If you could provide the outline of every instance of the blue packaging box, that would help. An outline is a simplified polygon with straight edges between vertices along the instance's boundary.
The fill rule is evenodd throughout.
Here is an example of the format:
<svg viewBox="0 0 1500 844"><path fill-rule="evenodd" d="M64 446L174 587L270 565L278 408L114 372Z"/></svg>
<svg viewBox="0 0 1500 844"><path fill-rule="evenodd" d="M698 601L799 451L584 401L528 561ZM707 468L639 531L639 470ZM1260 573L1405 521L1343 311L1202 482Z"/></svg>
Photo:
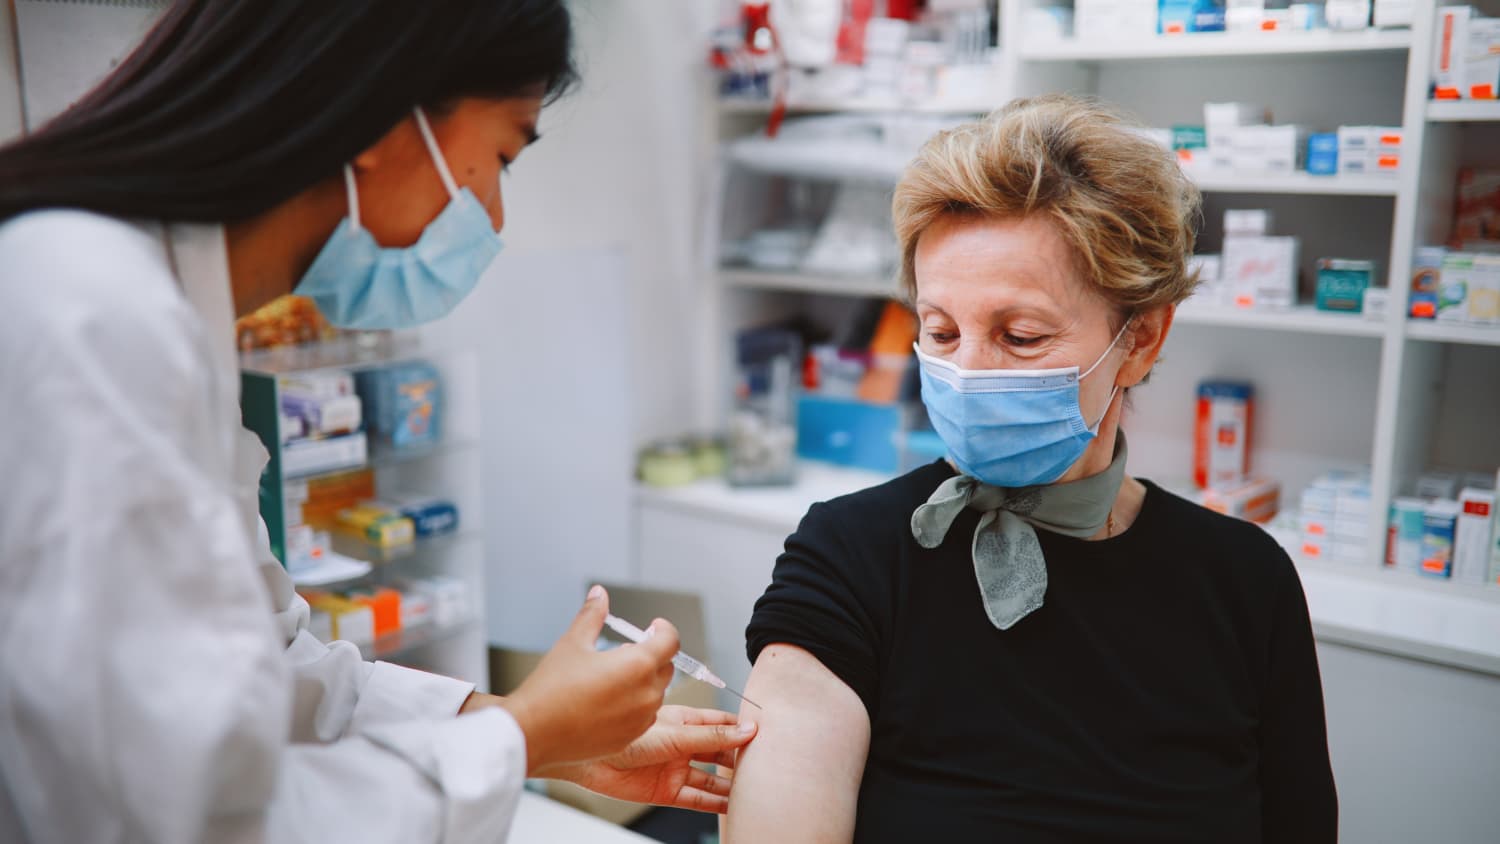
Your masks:
<svg viewBox="0 0 1500 844"><path fill-rule="evenodd" d="M1307 143L1306 169L1309 174L1320 175L1336 175L1338 171L1338 136L1333 133L1310 134Z"/></svg>
<svg viewBox="0 0 1500 844"><path fill-rule="evenodd" d="M797 420L797 453L803 458L883 472L896 472L900 465L899 435L903 418L902 407L897 404L877 404L844 398L804 395L798 399Z"/></svg>

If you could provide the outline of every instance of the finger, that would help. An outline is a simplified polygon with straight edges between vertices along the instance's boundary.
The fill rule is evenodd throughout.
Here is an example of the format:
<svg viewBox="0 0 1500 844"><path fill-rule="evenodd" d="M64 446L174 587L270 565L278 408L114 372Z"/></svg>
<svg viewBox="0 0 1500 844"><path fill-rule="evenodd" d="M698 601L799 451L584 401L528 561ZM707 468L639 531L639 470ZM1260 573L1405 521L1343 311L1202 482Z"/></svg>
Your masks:
<svg viewBox="0 0 1500 844"><path fill-rule="evenodd" d="M564 637L572 640L590 650L594 649L595 644L602 630L609 606L607 591L601 586L595 585L591 589L585 602Z"/></svg>
<svg viewBox="0 0 1500 844"><path fill-rule="evenodd" d="M725 750L715 753L707 753L695 755L693 761L701 763L714 764L726 769L734 769L737 756L736 750Z"/></svg>
<svg viewBox="0 0 1500 844"><path fill-rule="evenodd" d="M635 646L648 654L657 663L668 663L680 648L679 634L675 627L669 622L663 619L655 619L647 630L648 637Z"/></svg>
<svg viewBox="0 0 1500 844"><path fill-rule="evenodd" d="M690 725L713 725L717 724L732 725L737 724L740 720L737 714L714 709L702 709L686 707L677 707L678 711L673 714L680 719L679 723Z"/></svg>
<svg viewBox="0 0 1500 844"><path fill-rule="evenodd" d="M714 754L740 747L749 742L755 733L755 726L751 721L740 725L689 725L672 728L669 737L672 746L681 756L694 756Z"/></svg>
<svg viewBox="0 0 1500 844"><path fill-rule="evenodd" d="M691 767L685 782L687 787L697 789L708 793L728 797L733 780Z"/></svg>
<svg viewBox="0 0 1500 844"><path fill-rule="evenodd" d="M663 805L695 811L714 814L723 814L727 812L729 805L728 797L713 794L697 789L689 787L682 787L671 801L658 805Z"/></svg>

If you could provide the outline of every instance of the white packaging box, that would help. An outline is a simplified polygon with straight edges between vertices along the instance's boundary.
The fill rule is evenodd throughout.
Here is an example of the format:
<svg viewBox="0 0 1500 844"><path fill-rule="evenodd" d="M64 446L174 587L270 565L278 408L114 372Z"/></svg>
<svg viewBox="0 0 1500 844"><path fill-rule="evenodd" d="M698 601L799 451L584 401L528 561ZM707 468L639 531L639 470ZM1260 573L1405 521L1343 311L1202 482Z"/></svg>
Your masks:
<svg viewBox="0 0 1500 844"><path fill-rule="evenodd" d="M1471 270L1468 277L1468 291L1466 301L1466 313L1468 322L1486 325L1500 325L1500 256L1483 254L1474 255Z"/></svg>
<svg viewBox="0 0 1500 844"><path fill-rule="evenodd" d="M1374 27L1381 28L1410 27L1413 22L1413 0L1374 0L1373 17Z"/></svg>
<svg viewBox="0 0 1500 844"><path fill-rule="evenodd" d="M1296 237L1226 237L1224 241L1223 261L1225 275L1231 286L1234 305L1239 308L1270 309L1288 309L1296 303L1299 242Z"/></svg>
<svg viewBox="0 0 1500 844"><path fill-rule="evenodd" d="M1463 54L1468 41L1468 23L1475 15L1474 6L1444 6L1439 8L1435 24L1432 60L1432 96L1436 99L1460 99L1466 90L1463 77L1465 65Z"/></svg>
<svg viewBox="0 0 1500 844"><path fill-rule="evenodd" d="M1078 39L1099 42L1117 42L1128 41L1143 37L1154 37L1157 33L1157 0L1074 0L1074 29Z"/></svg>
<svg viewBox="0 0 1500 844"><path fill-rule="evenodd" d="M1464 488L1459 495L1459 513L1455 530L1452 576L1455 581L1473 583L1483 583L1487 580L1490 561L1490 551L1494 537L1496 495L1494 491L1471 488Z"/></svg>
<svg viewBox="0 0 1500 844"><path fill-rule="evenodd" d="M1361 30L1369 27L1371 16L1371 0L1328 0L1325 6L1325 17L1328 28L1334 30Z"/></svg>
<svg viewBox="0 0 1500 844"><path fill-rule="evenodd" d="M1500 18L1474 18L1469 21L1463 68L1463 95L1471 99L1496 99L1500 83Z"/></svg>
<svg viewBox="0 0 1500 844"><path fill-rule="evenodd" d="M1383 321L1389 308L1389 300L1390 292L1388 288L1369 287L1365 290L1362 297L1361 315L1365 320Z"/></svg>
<svg viewBox="0 0 1500 844"><path fill-rule="evenodd" d="M1306 127L1297 125L1264 126L1260 131L1262 141L1265 169L1274 172L1292 172L1301 168L1305 159L1305 154L1308 131Z"/></svg>
<svg viewBox="0 0 1500 844"><path fill-rule="evenodd" d="M1215 142L1214 132L1241 126L1263 125L1268 120L1267 112L1264 107L1246 103L1218 103L1210 102L1204 104L1204 125L1208 143L1211 147Z"/></svg>
<svg viewBox="0 0 1500 844"><path fill-rule="evenodd" d="M1269 209L1230 209L1225 211L1224 220L1224 233L1226 237L1261 237L1269 235L1272 227L1272 215Z"/></svg>
<svg viewBox="0 0 1500 844"><path fill-rule="evenodd" d="M1265 12L1265 0L1228 0L1225 4L1225 23L1227 31L1259 31Z"/></svg>

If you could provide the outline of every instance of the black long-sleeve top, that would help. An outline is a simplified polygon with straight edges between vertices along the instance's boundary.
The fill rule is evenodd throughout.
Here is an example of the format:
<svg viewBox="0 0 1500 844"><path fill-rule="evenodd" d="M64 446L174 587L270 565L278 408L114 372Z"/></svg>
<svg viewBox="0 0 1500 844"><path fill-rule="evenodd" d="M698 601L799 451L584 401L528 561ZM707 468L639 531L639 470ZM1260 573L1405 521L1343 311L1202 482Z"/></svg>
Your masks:
<svg viewBox="0 0 1500 844"><path fill-rule="evenodd" d="M747 630L749 659L774 642L804 647L860 696L871 720L871 742L857 807L856 842L1177 842L1334 843L1337 836L1337 800L1328 755L1321 685L1304 593L1289 557L1261 528L1202 509L1149 483L1139 518L1119 537L1090 542L1039 531L1050 577L1044 606L1004 632L989 623L976 583L970 549L978 512L960 515L939 548L923 550L910 535L910 516L954 470L939 461L878 487L813 507L787 545Z"/></svg>

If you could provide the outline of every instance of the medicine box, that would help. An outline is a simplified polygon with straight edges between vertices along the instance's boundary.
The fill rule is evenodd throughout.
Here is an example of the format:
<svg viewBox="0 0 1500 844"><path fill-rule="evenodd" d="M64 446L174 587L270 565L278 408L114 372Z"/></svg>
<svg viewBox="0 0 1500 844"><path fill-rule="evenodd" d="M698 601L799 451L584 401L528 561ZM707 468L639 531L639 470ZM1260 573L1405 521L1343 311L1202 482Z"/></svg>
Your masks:
<svg viewBox="0 0 1500 844"><path fill-rule="evenodd" d="M1459 6L1442 6L1438 10L1434 31L1431 96L1435 99L1461 99L1465 90L1464 77L1465 65L1464 52L1468 43L1468 25L1476 10L1471 6Z"/></svg>
<svg viewBox="0 0 1500 844"><path fill-rule="evenodd" d="M1465 95L1472 99L1496 99L1500 81L1500 18L1470 19L1464 56L1463 81Z"/></svg>
<svg viewBox="0 0 1500 844"><path fill-rule="evenodd" d="M1328 28L1334 30L1356 30L1368 28L1370 22L1372 9L1370 0L1329 0L1325 5L1325 17Z"/></svg>
<svg viewBox="0 0 1500 844"><path fill-rule="evenodd" d="M1074 17L1077 36L1080 40L1111 41L1127 40L1157 35L1158 0L1074 0Z"/></svg>
<svg viewBox="0 0 1500 844"><path fill-rule="evenodd" d="M1207 143L1211 151L1217 147L1227 150L1234 145L1232 130L1238 127L1258 125L1262 125L1269 119L1265 107L1250 104L1229 102L1230 103L1204 103L1204 123L1207 136Z"/></svg>
<svg viewBox="0 0 1500 844"><path fill-rule="evenodd" d="M1194 480L1200 488L1233 490L1245 483L1249 473L1253 385L1234 381L1205 381L1198 386L1195 431Z"/></svg>
<svg viewBox="0 0 1500 844"><path fill-rule="evenodd" d="M1338 171L1338 156L1339 148L1338 135L1334 133L1316 133L1308 136L1305 168L1310 175L1335 175Z"/></svg>
<svg viewBox="0 0 1500 844"><path fill-rule="evenodd" d="M1371 320L1383 320L1389 308L1389 290L1385 288L1369 287L1364 290L1360 311L1364 317Z"/></svg>
<svg viewBox="0 0 1500 844"><path fill-rule="evenodd" d="M1422 557L1419 571L1423 574L1434 577L1449 578L1452 573L1452 555L1456 522L1460 509L1458 503L1452 500L1439 500L1428 503L1424 511L1423 524Z"/></svg>
<svg viewBox="0 0 1500 844"><path fill-rule="evenodd" d="M1231 487L1205 489L1200 497L1200 503L1207 509L1242 520L1265 524L1275 517L1279 509L1280 484L1274 480L1262 479L1252 479Z"/></svg>
<svg viewBox="0 0 1500 844"><path fill-rule="evenodd" d="M1225 7L1222 0L1160 0L1158 7L1158 32L1162 34L1178 34L1221 31L1225 30Z"/></svg>
<svg viewBox="0 0 1500 844"><path fill-rule="evenodd" d="M1295 304L1299 241L1296 237L1224 237L1223 264L1225 276L1231 286L1234 306L1242 308L1288 308Z"/></svg>
<svg viewBox="0 0 1500 844"><path fill-rule="evenodd" d="M1226 237L1257 237L1269 235L1272 227L1272 212L1266 209L1227 209L1224 216L1224 233Z"/></svg>
<svg viewBox="0 0 1500 844"><path fill-rule="evenodd" d="M1261 27L1261 23L1265 14L1266 6L1265 0L1226 0L1225 9L1225 28L1229 31L1258 31Z"/></svg>
<svg viewBox="0 0 1500 844"><path fill-rule="evenodd" d="M1453 578L1458 581L1472 583L1483 583L1487 581L1495 519L1496 495L1493 490L1466 488L1460 492L1458 500L1459 511L1456 522L1453 552Z"/></svg>
<svg viewBox="0 0 1500 844"><path fill-rule="evenodd" d="M1413 22L1413 0L1374 0L1373 9L1373 25L1378 28L1387 28L1410 27Z"/></svg>
<svg viewBox="0 0 1500 844"><path fill-rule="evenodd" d="M1468 295L1475 268L1475 256L1467 253L1452 253L1445 256L1442 264L1436 296L1435 319L1442 321L1464 322L1468 321Z"/></svg>
<svg viewBox="0 0 1500 844"><path fill-rule="evenodd" d="M1414 250L1409 307L1409 318L1428 319L1436 318L1437 296L1440 284L1441 267L1447 253L1444 247L1419 247Z"/></svg>
<svg viewBox="0 0 1500 844"><path fill-rule="evenodd" d="M1328 311L1357 312L1361 310L1364 293L1372 284L1375 268L1372 261L1326 258L1317 261L1316 309Z"/></svg>
<svg viewBox="0 0 1500 844"><path fill-rule="evenodd" d="M1393 500L1391 505L1387 543L1386 565L1400 570L1416 572L1420 567L1424 515L1426 502L1421 499L1401 497Z"/></svg>

